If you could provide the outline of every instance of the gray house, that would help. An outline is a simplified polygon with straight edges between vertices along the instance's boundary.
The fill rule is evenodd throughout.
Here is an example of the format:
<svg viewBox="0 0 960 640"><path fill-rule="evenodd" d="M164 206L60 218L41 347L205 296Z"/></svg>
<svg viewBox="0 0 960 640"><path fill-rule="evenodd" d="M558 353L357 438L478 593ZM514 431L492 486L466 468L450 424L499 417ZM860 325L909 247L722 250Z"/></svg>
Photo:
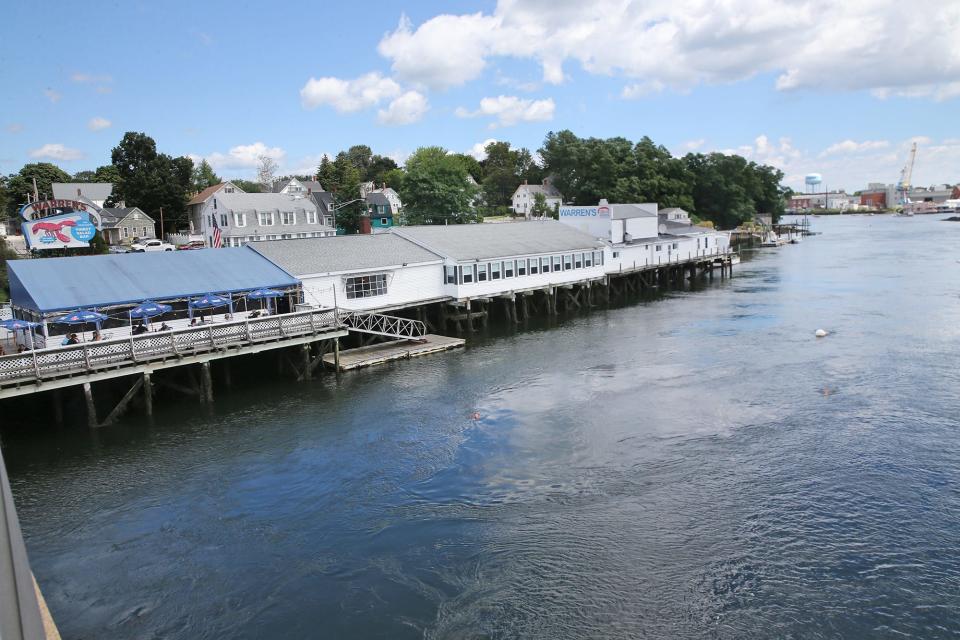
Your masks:
<svg viewBox="0 0 960 640"><path fill-rule="evenodd" d="M135 206L131 208L103 208L100 213L102 225L101 231L106 242L111 245L127 245L132 243L136 240L141 240L156 237L154 219Z"/></svg>

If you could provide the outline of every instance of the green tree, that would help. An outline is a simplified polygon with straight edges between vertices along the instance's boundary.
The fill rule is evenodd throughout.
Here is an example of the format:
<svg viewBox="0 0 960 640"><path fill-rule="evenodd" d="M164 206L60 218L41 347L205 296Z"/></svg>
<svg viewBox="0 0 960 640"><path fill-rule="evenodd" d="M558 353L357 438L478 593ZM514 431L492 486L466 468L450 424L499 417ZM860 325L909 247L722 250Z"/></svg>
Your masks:
<svg viewBox="0 0 960 640"><path fill-rule="evenodd" d="M89 170L83 170L73 174L72 179L73 182L86 183L91 183L96 182L95 171Z"/></svg>
<svg viewBox="0 0 960 640"><path fill-rule="evenodd" d="M541 191L534 194L534 202L530 211L532 216L541 218L546 216L550 210L547 204L546 197Z"/></svg>
<svg viewBox="0 0 960 640"><path fill-rule="evenodd" d="M408 221L414 224L442 224L446 222L459 223L476 221L476 214L471 211L471 203L477 188L468 183L466 167L462 160L449 154L442 147L421 147L408 159L405 166L406 173L401 194Z"/></svg>
<svg viewBox="0 0 960 640"><path fill-rule="evenodd" d="M213 186L222 182L221 178L217 176L208 162L205 159L193 169L192 182L192 187L194 191L200 192L208 187Z"/></svg>
<svg viewBox="0 0 960 640"><path fill-rule="evenodd" d="M192 190L193 170L193 161L185 157L174 158L157 152L155 141L144 133L127 132L117 147L112 148L111 159L119 178L114 187L114 200L124 200L127 206L135 206L155 217L162 206L165 223L169 229L181 228L187 225L186 206L188 193Z"/></svg>
<svg viewBox="0 0 960 640"><path fill-rule="evenodd" d="M9 246L3 237L0 237L0 301L4 301L9 300L10 293L9 286L9 280L7 268L7 262L18 258L19 257Z"/></svg>
<svg viewBox="0 0 960 640"><path fill-rule="evenodd" d="M242 190L247 193L260 193L262 188L260 184L256 182L242 179L235 179L229 181Z"/></svg>
<svg viewBox="0 0 960 640"><path fill-rule="evenodd" d="M15 215L21 206L27 202L28 194L31 199L34 191L33 180L36 179L37 190L41 198L52 198L52 182L70 182L71 176L52 163L31 163L23 166L19 172L9 177L7 184L7 192L8 196L7 211L11 216Z"/></svg>
<svg viewBox="0 0 960 640"><path fill-rule="evenodd" d="M377 186L387 183L390 187L396 188L387 180L387 176L398 169L397 163L391 158L379 155L373 155L364 177L366 181L373 181ZM325 184L321 181L321 185Z"/></svg>

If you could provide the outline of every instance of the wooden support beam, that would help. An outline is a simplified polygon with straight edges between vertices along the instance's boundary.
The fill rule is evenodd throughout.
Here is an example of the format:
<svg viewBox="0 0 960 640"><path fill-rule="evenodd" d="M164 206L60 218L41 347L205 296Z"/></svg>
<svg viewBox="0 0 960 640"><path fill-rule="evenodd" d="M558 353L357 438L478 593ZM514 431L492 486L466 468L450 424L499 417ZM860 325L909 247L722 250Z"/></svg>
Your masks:
<svg viewBox="0 0 960 640"><path fill-rule="evenodd" d="M297 381L304 381L310 378L312 373L311 365L310 344L303 344L301 347L302 370L298 371Z"/></svg>
<svg viewBox="0 0 960 640"><path fill-rule="evenodd" d="M202 397L196 388L187 387L158 377L155 381L158 386L162 386L186 395L197 397Z"/></svg>
<svg viewBox="0 0 960 640"><path fill-rule="evenodd" d="M99 424L97 417L96 409L91 385L88 381L82 384L86 403L88 427L93 428L97 428Z"/></svg>
<svg viewBox="0 0 960 640"><path fill-rule="evenodd" d="M118 418L127 410L129 404L136 394L144 384L144 379L142 376L137 378L131 387L118 403L115 408L111 411L100 426L107 426L115 423Z"/></svg>
<svg viewBox="0 0 960 640"><path fill-rule="evenodd" d="M334 359L336 371L339 373L340 369L340 363L339 342L339 338L334 338Z"/></svg>

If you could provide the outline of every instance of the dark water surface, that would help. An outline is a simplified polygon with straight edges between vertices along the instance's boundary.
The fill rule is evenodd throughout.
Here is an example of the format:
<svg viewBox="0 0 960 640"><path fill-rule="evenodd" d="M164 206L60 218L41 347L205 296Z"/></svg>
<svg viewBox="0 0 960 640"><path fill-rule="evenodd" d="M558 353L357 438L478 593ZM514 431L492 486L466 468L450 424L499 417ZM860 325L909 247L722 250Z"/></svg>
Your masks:
<svg viewBox="0 0 960 640"><path fill-rule="evenodd" d="M125 424L92 435L81 429L5 435L5 453L32 564L65 638L533 638L958 637L960 628L960 226L935 219L876 217L813 220L823 235L743 261L732 281L646 303L565 319L557 327L481 338L465 350L302 385L266 373L261 387L219 393L212 418L190 401L162 410L152 427L133 414ZM818 326L834 332L825 340L812 337Z"/></svg>

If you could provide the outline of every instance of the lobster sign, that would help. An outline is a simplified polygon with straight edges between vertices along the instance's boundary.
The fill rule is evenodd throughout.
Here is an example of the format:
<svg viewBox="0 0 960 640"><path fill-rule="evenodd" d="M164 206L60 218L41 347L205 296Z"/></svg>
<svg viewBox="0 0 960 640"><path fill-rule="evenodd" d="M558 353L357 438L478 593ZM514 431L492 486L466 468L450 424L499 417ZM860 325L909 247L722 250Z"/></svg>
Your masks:
<svg viewBox="0 0 960 640"><path fill-rule="evenodd" d="M22 225L22 231L28 248L40 250L87 247L100 226L100 215L94 205L78 201L68 200L52 200L28 204L20 212L25 221Z"/></svg>

